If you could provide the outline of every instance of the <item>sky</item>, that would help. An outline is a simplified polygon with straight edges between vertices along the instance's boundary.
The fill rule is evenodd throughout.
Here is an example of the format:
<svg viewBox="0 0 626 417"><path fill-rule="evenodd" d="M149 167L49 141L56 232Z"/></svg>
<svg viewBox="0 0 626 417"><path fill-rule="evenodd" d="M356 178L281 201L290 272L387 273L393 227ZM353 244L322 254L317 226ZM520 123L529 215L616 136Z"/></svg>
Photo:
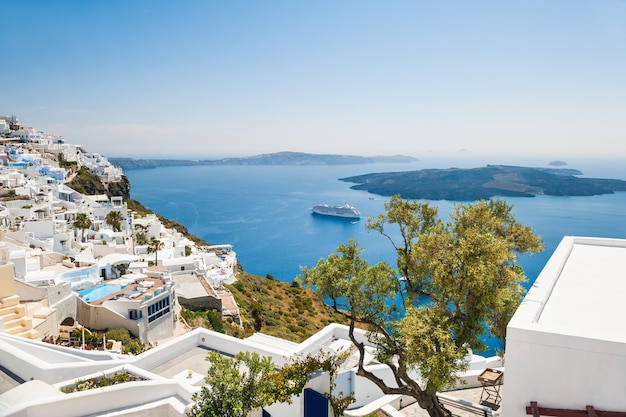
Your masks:
<svg viewBox="0 0 626 417"><path fill-rule="evenodd" d="M425 1L317 0L313 1L239 0L93 0L89 1L3 0L0 9L0 115L15 115L23 125L62 136L66 141L110 157L210 157L245 156L284 151L371 156L401 154L416 157L465 153L476 155L534 155L554 159L580 156L626 158L626 0L563 0Z"/></svg>

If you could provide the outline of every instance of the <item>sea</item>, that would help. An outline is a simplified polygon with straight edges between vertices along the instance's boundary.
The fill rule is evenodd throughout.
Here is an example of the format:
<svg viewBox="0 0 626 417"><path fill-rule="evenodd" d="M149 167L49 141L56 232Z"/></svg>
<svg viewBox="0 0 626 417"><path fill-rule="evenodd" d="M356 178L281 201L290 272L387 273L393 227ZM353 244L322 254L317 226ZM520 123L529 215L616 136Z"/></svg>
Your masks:
<svg viewBox="0 0 626 417"><path fill-rule="evenodd" d="M280 281L291 282L299 275L303 266L313 267L319 260L334 252L339 245L355 239L364 250L362 255L370 264L385 261L395 266L395 253L392 245L384 236L366 229L367 218L383 212L386 197L350 188L354 184L339 180L344 177L376 172L391 172L435 168L472 168L493 164L542 167L549 167L550 160L532 159L521 160L458 157L454 158L426 158L411 163L311 166L186 166L125 171L131 183L131 197L153 211L186 226L191 233L212 244L232 244L244 271L261 276L271 276ZM626 191L611 194L581 197L559 197L542 195L533 197L505 197L518 221L532 228L543 240L546 250L532 256L521 256L519 260L527 276L526 288L530 287L564 236L626 238ZM626 161L582 159L568 162L563 168L580 169L582 177L626 180ZM358 208L362 215L360 221L312 215L311 207L319 203L338 204L348 203ZM437 200L429 203L437 206L441 218L448 219L458 201ZM491 352L499 346L489 341ZM394 230L390 229L392 238L398 237Z"/></svg>

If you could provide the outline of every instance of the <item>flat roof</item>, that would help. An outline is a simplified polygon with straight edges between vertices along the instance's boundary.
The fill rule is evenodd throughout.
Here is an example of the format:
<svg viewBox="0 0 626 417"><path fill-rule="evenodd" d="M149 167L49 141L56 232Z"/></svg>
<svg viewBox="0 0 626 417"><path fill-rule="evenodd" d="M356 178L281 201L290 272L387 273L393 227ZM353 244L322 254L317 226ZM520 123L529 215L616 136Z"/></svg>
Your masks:
<svg viewBox="0 0 626 417"><path fill-rule="evenodd" d="M524 328L564 335L576 336L580 338L613 341L622 343L626 342L626 322L623 318L623 305L626 294L626 240L578 237L564 237L533 285L509 325L511 327Z"/></svg>

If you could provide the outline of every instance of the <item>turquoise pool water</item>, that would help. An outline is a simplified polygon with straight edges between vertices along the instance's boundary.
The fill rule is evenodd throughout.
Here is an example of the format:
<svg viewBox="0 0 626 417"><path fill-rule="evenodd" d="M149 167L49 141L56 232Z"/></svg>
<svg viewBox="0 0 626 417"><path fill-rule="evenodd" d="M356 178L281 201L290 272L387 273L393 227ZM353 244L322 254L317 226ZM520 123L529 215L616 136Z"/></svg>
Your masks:
<svg viewBox="0 0 626 417"><path fill-rule="evenodd" d="M78 292L79 297L81 297L84 301L89 302L95 301L107 296L108 295L116 292L121 290L127 286L125 285L118 285L100 284L100 285L84 290Z"/></svg>

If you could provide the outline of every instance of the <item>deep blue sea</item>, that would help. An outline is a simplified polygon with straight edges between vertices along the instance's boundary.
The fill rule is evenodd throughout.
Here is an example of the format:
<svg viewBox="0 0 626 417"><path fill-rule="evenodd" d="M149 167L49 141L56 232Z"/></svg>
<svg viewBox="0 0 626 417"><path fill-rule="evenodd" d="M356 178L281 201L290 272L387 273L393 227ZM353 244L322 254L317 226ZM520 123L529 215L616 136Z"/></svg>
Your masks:
<svg viewBox="0 0 626 417"><path fill-rule="evenodd" d="M326 166L228 166L172 167L142 170L130 170L126 172L131 184L131 196L155 212L185 225L190 232L213 244L231 243L245 271L262 276L270 273L278 280L290 282L299 274L301 266L314 266L319 259L333 253L338 245L354 237L365 250L363 256L371 263L385 260L395 266L394 250L386 238L365 229L366 218L383 212L384 197L350 189L351 183L343 182L339 178L373 172L406 171L426 168L473 167L483 166L487 163L545 167L548 161L485 161L465 158L457 160L422 160L409 164L381 164ZM517 219L544 238L545 252L519 259L531 285L562 238L569 235L620 238L626 238L626 192L588 197L562 197L540 196L529 198L507 198ZM580 169L585 177L626 179L626 161L581 161L568 161L568 168ZM311 214L310 207L320 203L338 204L349 203L361 210L362 218L358 221L323 217ZM448 201L432 201L439 209L440 216L447 219L456 203Z"/></svg>

